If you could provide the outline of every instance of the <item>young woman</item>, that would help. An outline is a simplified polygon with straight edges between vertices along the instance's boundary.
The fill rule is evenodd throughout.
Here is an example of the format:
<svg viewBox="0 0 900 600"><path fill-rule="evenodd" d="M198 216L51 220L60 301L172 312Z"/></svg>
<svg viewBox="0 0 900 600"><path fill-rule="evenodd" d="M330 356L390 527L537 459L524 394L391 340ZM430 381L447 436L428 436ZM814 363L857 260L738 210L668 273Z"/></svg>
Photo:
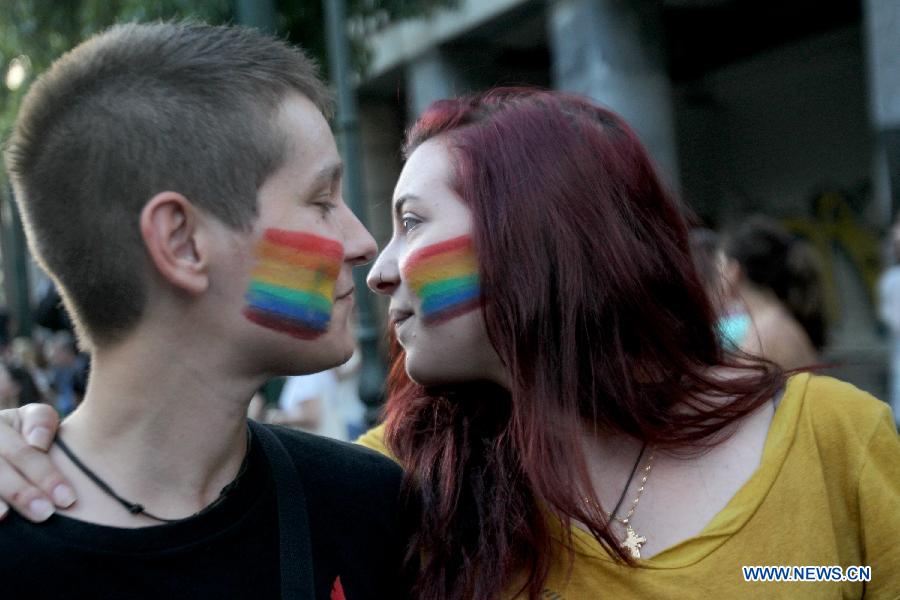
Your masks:
<svg viewBox="0 0 900 600"><path fill-rule="evenodd" d="M725 354L717 342L714 313L691 260L687 230L678 205L659 182L647 153L619 117L576 97L554 92L502 89L471 97L437 102L414 124L406 144L407 161L393 195L394 234L369 274L370 288L390 296L391 322L399 346L390 374L386 425L360 441L391 454L407 469L409 488L422 496L422 517L411 551L423 559L418 594L427 599L526 596L530 598L663 597L732 597L754 594L822 597L823 588L769 585L763 592L744 582L743 565L871 565L873 581L827 584L829 592L854 597L899 588L900 553L892 540L900 531L900 445L886 406L846 384L806 374L790 377L769 361L751 365Z"/></svg>
<svg viewBox="0 0 900 600"><path fill-rule="evenodd" d="M395 346L385 423L359 440L396 458L407 471L406 490L421 502L420 526L411 541L410 557L421 564L415 596L426 599L569 598L824 597L888 597L900 587L900 447L888 407L849 385L807 373L789 377L773 363L733 360L717 342L714 314L691 260L686 227L676 201L665 191L636 135L613 113L564 93L500 88L484 94L435 103L411 129L406 146L407 160L393 198L394 233L369 274L370 287L388 297ZM850 580L816 584L748 583L745 566L834 566ZM0 427L0 450L10 445L8 427ZM870 570L840 571L860 564Z"/></svg>
<svg viewBox="0 0 900 600"><path fill-rule="evenodd" d="M808 367L818 362L818 353L825 344L826 330L825 325L823 276L818 257L807 242L795 238L775 220L755 214L724 235L720 252L723 280L722 288L725 301L731 307L740 307L735 312L746 316L746 326L734 341L740 350L768 359L785 369Z"/></svg>

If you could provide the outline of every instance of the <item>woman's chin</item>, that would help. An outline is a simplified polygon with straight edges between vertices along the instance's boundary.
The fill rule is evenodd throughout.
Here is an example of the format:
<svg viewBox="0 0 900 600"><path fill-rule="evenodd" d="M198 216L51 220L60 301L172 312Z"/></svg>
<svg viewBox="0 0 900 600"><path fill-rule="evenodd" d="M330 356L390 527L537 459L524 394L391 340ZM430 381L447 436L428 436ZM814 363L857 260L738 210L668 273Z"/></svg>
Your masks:
<svg viewBox="0 0 900 600"><path fill-rule="evenodd" d="M449 386L466 383L482 379L475 374L457 373L447 369L446 364L418 365L407 357L406 366L406 371L408 376L415 383L423 387L430 387Z"/></svg>
<svg viewBox="0 0 900 600"><path fill-rule="evenodd" d="M446 372L442 372L438 365L433 365L423 364L413 358L407 352L405 366L407 374L412 381L418 385L425 387L441 385L451 383L448 379Z"/></svg>
<svg viewBox="0 0 900 600"><path fill-rule="evenodd" d="M415 384L422 386L434 385L433 378L428 376L429 374L411 363L409 356L407 353L405 365L405 369L408 376Z"/></svg>
<svg viewBox="0 0 900 600"><path fill-rule="evenodd" d="M405 371L409 378L416 384L424 387L447 386L477 382L491 382L509 389L509 378L499 358L495 353L484 355L473 349L466 351L461 348L447 349L438 354L427 352L418 352L413 348L406 348L405 353Z"/></svg>

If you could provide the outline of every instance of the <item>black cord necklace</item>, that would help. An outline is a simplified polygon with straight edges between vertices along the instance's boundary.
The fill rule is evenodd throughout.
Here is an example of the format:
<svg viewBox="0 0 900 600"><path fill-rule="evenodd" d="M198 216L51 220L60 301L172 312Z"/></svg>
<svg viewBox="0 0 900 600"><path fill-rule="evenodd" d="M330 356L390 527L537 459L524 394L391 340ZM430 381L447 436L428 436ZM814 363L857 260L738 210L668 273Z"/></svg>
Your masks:
<svg viewBox="0 0 900 600"><path fill-rule="evenodd" d="M247 470L252 439L250 429L247 427L247 449L239 470L234 479L221 490L219 495L213 502L194 514L182 518L170 519L159 517L147 511L142 504L130 502L115 492L110 485L102 479L82 462L59 436L55 437L55 442L67 457L94 483L105 493L114 499L133 515L143 515L153 520L163 523L175 523L202 515L219 505L237 485L242 476Z"/></svg>
<svg viewBox="0 0 900 600"><path fill-rule="evenodd" d="M642 447L638 456L626 481L626 483L618 500L613 510L610 514L610 518L611 520L615 519L624 500L628 489L640 462L645 452L647 446L646 441L642 446Z"/></svg>

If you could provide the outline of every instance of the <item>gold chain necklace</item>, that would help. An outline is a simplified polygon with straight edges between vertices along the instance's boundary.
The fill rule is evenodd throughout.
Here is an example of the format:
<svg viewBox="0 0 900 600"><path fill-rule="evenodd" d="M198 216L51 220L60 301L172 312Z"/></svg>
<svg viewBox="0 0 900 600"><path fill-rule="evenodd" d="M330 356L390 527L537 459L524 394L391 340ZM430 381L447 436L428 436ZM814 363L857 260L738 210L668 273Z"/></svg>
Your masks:
<svg viewBox="0 0 900 600"><path fill-rule="evenodd" d="M646 543L647 538L638 534L631 525L631 520L636 510L645 488L646 483L650 473L655 455L655 450L649 457L646 465L642 471L642 475L635 499L633 501L627 514L623 517L618 517L615 513L618 509L618 504L615 511L606 513L608 518L614 519L626 527L626 538L622 543L628 550L633 558L640 559L640 549ZM630 476L622 493L623 497L626 492L631 481L631 476ZM596 504L590 499L585 497L585 502L589 504ZM638 462L643 452L643 448L638 458Z"/></svg>
<svg viewBox="0 0 900 600"><path fill-rule="evenodd" d="M607 513L608 517L612 518L625 526L626 532L626 538L622 543L629 551L634 559L640 559L640 549L646 543L647 538L640 535L635 531L630 522L636 510L645 488L646 483L650 473L656 452L652 452L645 467L644 468L637 494L627 514L621 518L616 516L612 513Z"/></svg>

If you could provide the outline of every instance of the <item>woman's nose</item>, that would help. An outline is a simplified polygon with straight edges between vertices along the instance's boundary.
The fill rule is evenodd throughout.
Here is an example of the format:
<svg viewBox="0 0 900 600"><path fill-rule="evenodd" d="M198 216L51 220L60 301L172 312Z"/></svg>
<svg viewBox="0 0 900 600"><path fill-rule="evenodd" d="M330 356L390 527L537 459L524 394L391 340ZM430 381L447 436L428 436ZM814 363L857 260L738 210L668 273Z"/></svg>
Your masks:
<svg viewBox="0 0 900 600"><path fill-rule="evenodd" d="M388 248L384 248L386 249L378 256L367 277L367 286L374 292L384 295L391 295L399 284L399 272L396 261L391 259L388 253Z"/></svg>

